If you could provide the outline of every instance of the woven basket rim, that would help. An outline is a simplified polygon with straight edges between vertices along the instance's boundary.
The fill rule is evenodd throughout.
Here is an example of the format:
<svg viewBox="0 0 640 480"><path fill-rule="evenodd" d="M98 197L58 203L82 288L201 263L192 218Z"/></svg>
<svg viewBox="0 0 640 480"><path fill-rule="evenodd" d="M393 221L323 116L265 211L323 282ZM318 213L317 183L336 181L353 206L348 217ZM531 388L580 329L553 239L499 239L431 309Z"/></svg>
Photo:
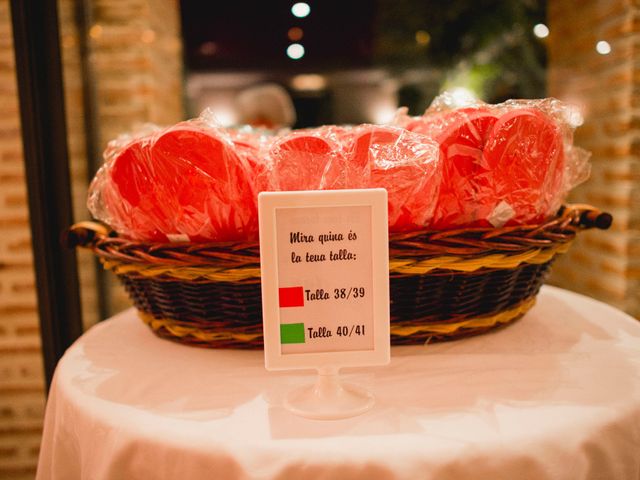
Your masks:
<svg viewBox="0 0 640 480"><path fill-rule="evenodd" d="M389 254L391 259L430 259L453 256L464 259L483 257L494 254L517 255L534 250L546 250L558 245L570 243L579 230L595 227L605 229L611 224L611 216L588 205L566 205L561 208L557 215L542 223L496 228L479 227L440 231L426 229L399 233L389 233ZM258 241L214 243L157 243L136 241L121 237L104 225L96 222L81 222L72 226L66 234L65 242L71 247L81 247L91 249L103 261L183 267L259 268L259 246Z"/></svg>

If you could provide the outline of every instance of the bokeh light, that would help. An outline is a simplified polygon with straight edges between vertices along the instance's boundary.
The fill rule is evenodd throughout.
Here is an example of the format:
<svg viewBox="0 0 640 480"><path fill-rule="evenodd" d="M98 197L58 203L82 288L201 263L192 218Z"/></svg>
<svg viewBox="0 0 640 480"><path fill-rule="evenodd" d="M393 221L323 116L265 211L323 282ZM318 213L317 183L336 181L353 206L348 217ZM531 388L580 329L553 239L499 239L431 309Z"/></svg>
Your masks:
<svg viewBox="0 0 640 480"><path fill-rule="evenodd" d="M291 11L293 15L299 18L303 18L309 15L311 10L309 5L307 3L301 2L297 2L299 3L296 3L292 6Z"/></svg>
<svg viewBox="0 0 640 480"><path fill-rule="evenodd" d="M536 37L541 38L547 38L550 32L548 27L544 24L540 23L541 24L536 24L533 29L533 32Z"/></svg>
<svg viewBox="0 0 640 480"><path fill-rule="evenodd" d="M423 30L417 30L415 34L415 39L417 44L421 46L427 46L430 42L431 38L429 33L427 31Z"/></svg>
<svg viewBox="0 0 640 480"><path fill-rule="evenodd" d="M612 49L609 43L609 42L601 40L597 42L596 46L596 50L599 54L603 55L606 55L610 53Z"/></svg>
<svg viewBox="0 0 640 480"><path fill-rule="evenodd" d="M294 44L289 45L286 51L288 57L294 60L297 60L301 58L305 55L305 51L304 47L300 44L296 43L292 43Z"/></svg>
<svg viewBox="0 0 640 480"><path fill-rule="evenodd" d="M304 34L303 30L299 27L293 27L288 30L287 35L288 39L293 42L296 42L302 39Z"/></svg>
<svg viewBox="0 0 640 480"><path fill-rule="evenodd" d="M317 74L300 74L292 78L291 85L295 90L304 91L320 91L326 88L327 84L327 80L324 76Z"/></svg>

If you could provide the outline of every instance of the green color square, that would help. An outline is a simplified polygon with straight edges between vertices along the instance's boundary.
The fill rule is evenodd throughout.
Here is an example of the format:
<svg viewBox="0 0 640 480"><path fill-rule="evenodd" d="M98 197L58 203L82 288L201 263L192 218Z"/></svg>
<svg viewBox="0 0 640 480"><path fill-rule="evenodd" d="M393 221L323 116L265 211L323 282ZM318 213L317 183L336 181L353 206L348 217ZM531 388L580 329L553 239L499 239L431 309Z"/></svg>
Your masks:
<svg viewBox="0 0 640 480"><path fill-rule="evenodd" d="M295 323L293 324L280 324L280 330L281 344L296 344L305 343L304 323Z"/></svg>

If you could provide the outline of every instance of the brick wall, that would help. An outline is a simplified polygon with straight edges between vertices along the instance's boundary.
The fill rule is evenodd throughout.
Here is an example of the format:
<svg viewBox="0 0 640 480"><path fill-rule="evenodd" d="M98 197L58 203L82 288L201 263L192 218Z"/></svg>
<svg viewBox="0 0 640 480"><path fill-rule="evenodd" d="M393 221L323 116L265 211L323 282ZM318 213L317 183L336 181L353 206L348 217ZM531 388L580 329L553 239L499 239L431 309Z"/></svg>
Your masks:
<svg viewBox="0 0 640 480"><path fill-rule="evenodd" d="M36 470L45 398L27 204L13 48L8 0L0 0L0 232L0 379L0 479L32 479ZM96 91L95 106L98 118L99 148L103 148L108 140L142 122L172 123L182 119L181 52L177 0L96 0L90 2L93 25L90 48ZM87 218L85 200L87 187L88 163L86 148L80 49L81 40L76 22L76 1L59 0L59 9L70 161L75 219ZM79 270L82 287L83 315L87 326L98 320L95 272L92 255L80 253ZM119 292L115 297L113 311L129 305Z"/></svg>
<svg viewBox="0 0 640 480"><path fill-rule="evenodd" d="M37 315L37 307L32 259L22 151L13 48L8 0L0 0L0 232L0 339L0 478L6 479L21 478L33 478L39 447L44 400L42 363Z"/></svg>
<svg viewBox="0 0 640 480"><path fill-rule="evenodd" d="M580 104L584 107L585 123L576 133L576 143L593 153L591 179L573 193L571 201L589 203L612 213L615 219L612 229L607 232L588 232L582 235L569 253L555 265L552 282L603 300L624 309L633 315L640 316L640 136L640 43L640 4L628 0L550 0L548 4L548 20L550 31L548 48L549 56L548 83L550 95ZM611 53L607 55L596 53L596 43L602 39L611 45Z"/></svg>
<svg viewBox="0 0 640 480"><path fill-rule="evenodd" d="M91 25L89 30L92 73L96 88L96 109L98 124L98 147L102 152L108 141L145 123L168 125L183 119L182 61L179 12L178 0L92 0L90 10ZM114 313L128 307L130 303L124 291L112 275L108 273L106 280L109 313Z"/></svg>
<svg viewBox="0 0 640 480"><path fill-rule="evenodd" d="M91 10L92 25L90 31L92 62L97 86L100 147L104 147L108 141L142 123L170 124L182 120L183 110L181 47L178 3L174 0L93 0Z"/></svg>

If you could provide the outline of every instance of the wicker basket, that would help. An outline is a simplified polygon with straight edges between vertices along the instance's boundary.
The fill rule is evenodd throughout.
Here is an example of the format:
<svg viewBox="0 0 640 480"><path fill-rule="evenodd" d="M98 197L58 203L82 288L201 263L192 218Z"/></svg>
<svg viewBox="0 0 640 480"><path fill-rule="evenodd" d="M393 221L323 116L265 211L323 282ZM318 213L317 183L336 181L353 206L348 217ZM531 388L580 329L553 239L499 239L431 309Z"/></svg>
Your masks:
<svg viewBox="0 0 640 480"><path fill-rule="evenodd" d="M611 224L611 216L584 205L574 205L563 208L556 217L544 224L492 229L476 228L445 231L421 231L390 235L391 338L392 344L417 344L429 341L446 340L482 333L513 322L531 308L555 256L567 251L578 230L595 227L605 229ZM106 269L113 271L124 284L143 321L159 336L192 345L219 348L258 348L262 346L262 333L259 247L257 243L194 244L184 243L160 244L135 242L119 237L102 225L84 221L72 227L68 236L68 245L92 248Z"/></svg>

